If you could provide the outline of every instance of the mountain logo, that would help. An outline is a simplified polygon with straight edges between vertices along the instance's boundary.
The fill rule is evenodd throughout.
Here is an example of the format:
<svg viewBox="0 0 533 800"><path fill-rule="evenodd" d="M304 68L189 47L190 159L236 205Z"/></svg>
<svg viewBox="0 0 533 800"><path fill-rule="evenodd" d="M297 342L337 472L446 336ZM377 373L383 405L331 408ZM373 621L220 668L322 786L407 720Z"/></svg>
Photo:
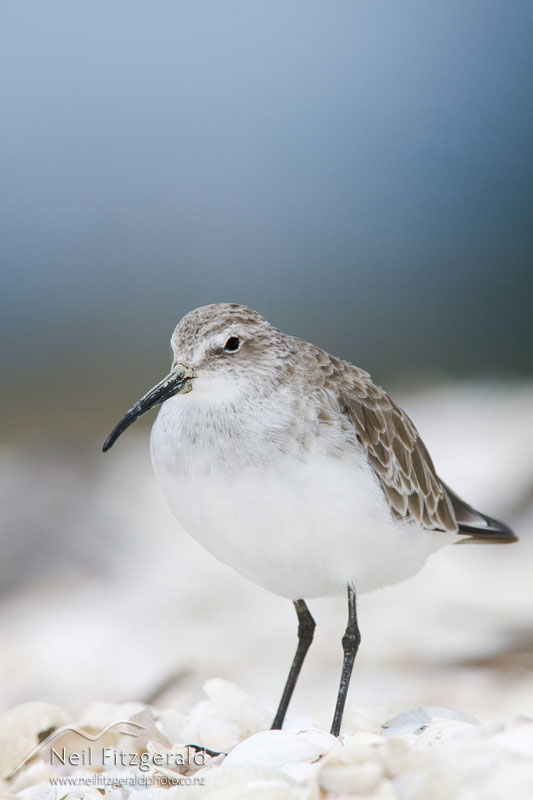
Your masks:
<svg viewBox="0 0 533 800"><path fill-rule="evenodd" d="M92 743L97 741L107 733L118 726L122 726L117 733L134 737L138 735L146 727L138 723L127 720L123 720L107 724L98 732L94 734L76 726L66 725L56 729L49 734L43 741L38 743L16 766L9 774L5 780L9 780L38 753L66 733L73 733ZM126 726L130 726L130 730L126 729ZM132 727L138 730L132 731Z"/></svg>

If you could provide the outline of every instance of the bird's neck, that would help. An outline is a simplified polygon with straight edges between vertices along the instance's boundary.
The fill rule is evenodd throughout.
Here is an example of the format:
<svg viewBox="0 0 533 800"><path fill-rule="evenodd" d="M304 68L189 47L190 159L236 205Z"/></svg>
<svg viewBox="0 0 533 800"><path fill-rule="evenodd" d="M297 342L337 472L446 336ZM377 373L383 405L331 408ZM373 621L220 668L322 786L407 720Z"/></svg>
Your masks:
<svg viewBox="0 0 533 800"><path fill-rule="evenodd" d="M189 474L198 473L220 473L226 470L241 470L268 463L274 464L291 450L297 451L301 444L301 438L295 428L295 416L292 404L287 402L287 396L283 390L248 393L243 391L239 397L226 396L222 393L212 396L211 400L199 393L194 397L195 387L188 395L173 397L162 406L152 432L152 458L169 471ZM296 415L296 426L305 424L304 420Z"/></svg>

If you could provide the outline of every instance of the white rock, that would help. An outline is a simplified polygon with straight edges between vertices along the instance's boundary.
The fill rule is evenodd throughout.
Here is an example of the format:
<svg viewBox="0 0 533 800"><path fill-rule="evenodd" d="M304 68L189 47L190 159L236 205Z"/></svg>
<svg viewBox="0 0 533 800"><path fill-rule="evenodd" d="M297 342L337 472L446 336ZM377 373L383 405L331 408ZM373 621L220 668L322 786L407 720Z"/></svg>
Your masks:
<svg viewBox="0 0 533 800"><path fill-rule="evenodd" d="M479 737L481 733L480 726L475 726L469 723L461 722L450 719L448 720L441 720L430 723L414 736L411 743L416 747L432 747L439 743L466 737Z"/></svg>
<svg viewBox="0 0 533 800"><path fill-rule="evenodd" d="M42 800L56 800L56 798L61 798L61 800L102 800L102 795L96 788L90 787L76 787L71 789L66 793L64 795L64 789L58 790L57 794L51 793L51 787L48 785L49 794L47 799L45 795ZM32 796L31 800L36 800ZM110 796L108 792L107 796Z"/></svg>
<svg viewBox="0 0 533 800"><path fill-rule="evenodd" d="M361 731L342 737L342 744L343 750L347 753L366 747L383 744L383 738L382 734L373 733L365 731Z"/></svg>
<svg viewBox="0 0 533 800"><path fill-rule="evenodd" d="M259 766L247 765L223 769L205 770L206 777L204 786L194 787L181 786L176 788L173 798L186 800L207 797L211 800L310 800L310 795L307 789L298 786L294 780L275 769Z"/></svg>
<svg viewBox="0 0 533 800"><path fill-rule="evenodd" d="M368 800L398 800L399 796L393 782L387 779L383 779L378 788L369 796ZM366 798L361 798L361 800L366 800Z"/></svg>
<svg viewBox="0 0 533 800"><path fill-rule="evenodd" d="M130 722L143 726L136 734L134 745L138 750L145 747L149 741L158 743L167 748L171 746L171 743L161 730L156 721L153 710L148 706L131 715Z"/></svg>
<svg viewBox="0 0 533 800"><path fill-rule="evenodd" d="M8 784L11 791L15 794L31 786L37 785L41 783L48 782L51 775L55 774L46 757L40 757L31 761L17 773L15 775Z"/></svg>
<svg viewBox="0 0 533 800"><path fill-rule="evenodd" d="M187 722L182 728L183 744L194 744L207 747L213 750L226 753L232 750L243 738L246 734L239 725L235 722L222 719L214 713L207 713L213 711L204 700L194 708Z"/></svg>
<svg viewBox="0 0 533 800"><path fill-rule="evenodd" d="M220 715L238 723L244 731L255 732L269 726L271 721L269 713L249 695L233 683L220 679L211 679L205 683L204 690L216 712Z"/></svg>
<svg viewBox="0 0 533 800"><path fill-rule="evenodd" d="M343 727L344 735L350 735L354 733L364 732L380 734L383 720L387 718L388 709L383 706L375 705L358 705L353 707L348 706L343 718Z"/></svg>
<svg viewBox="0 0 533 800"><path fill-rule="evenodd" d="M230 751L241 741L251 734L270 726L270 716L265 709L237 686L221 679L212 679L205 684L204 689L209 698L196 704L181 728L181 735L185 743L193 743L224 752Z"/></svg>
<svg viewBox="0 0 533 800"><path fill-rule="evenodd" d="M237 766L250 764L271 767L279 767L289 764L299 762L313 763L328 750L326 748L309 739L303 734L297 734L281 730L268 730L256 734L243 741L233 750L229 753L222 765L224 769Z"/></svg>
<svg viewBox="0 0 533 800"><path fill-rule="evenodd" d="M320 771L318 778L320 787L323 791L330 792L336 795L365 794L370 794L374 792L384 777L383 766L376 762L369 762L355 765L337 766L327 766Z"/></svg>
<svg viewBox="0 0 533 800"><path fill-rule="evenodd" d="M183 730L186 719L184 714L176 710L172 709L158 712L157 716L158 722L158 726L166 737L172 744L181 743L183 742Z"/></svg>
<svg viewBox="0 0 533 800"><path fill-rule="evenodd" d="M320 768L320 763L318 762L311 763L299 762L292 762L284 765L278 768L281 772L301 785L311 784L315 782L315 778Z"/></svg>
<svg viewBox="0 0 533 800"><path fill-rule="evenodd" d="M514 800L531 800L531 788L533 784L533 762L529 759L520 762L491 743L481 738L465 742L449 741L421 754L416 767L399 776L395 782L402 800L487 800L499 800L510 798Z"/></svg>
<svg viewBox="0 0 533 800"><path fill-rule="evenodd" d="M516 724L493 737L492 741L507 751L511 753L531 759L533 759L533 722L525 722L521 724Z"/></svg>
<svg viewBox="0 0 533 800"><path fill-rule="evenodd" d="M450 708L429 706L423 707L403 712L394 717L383 724L383 735L414 734L421 731L431 723L436 721L447 720L453 720L474 725L480 724L478 719L467 713Z"/></svg>
<svg viewBox="0 0 533 800"><path fill-rule="evenodd" d="M9 795L6 797L20 798L23 800L55 800L56 796L54 788L50 784L49 782L42 782L29 787L21 791L15 795ZM6 796L2 794L2 800L4 800Z"/></svg>
<svg viewBox="0 0 533 800"><path fill-rule="evenodd" d="M32 702L23 704L0 714L0 776L5 777L39 744L39 735L47 731L51 728L58 728L66 724L68 720L68 713L60 707L38 702Z"/></svg>
<svg viewBox="0 0 533 800"><path fill-rule="evenodd" d="M379 755L384 765L385 771L388 777L394 778L414 768L416 764L420 763L420 757L416 751L410 746L410 742L408 738L399 736L392 736L385 739L383 747L380 748Z"/></svg>
<svg viewBox="0 0 533 800"><path fill-rule="evenodd" d="M324 753L335 750L342 751L344 748L344 743L327 731L316 727L306 727L304 728L299 728L288 732L296 733L299 736L305 737L306 740L317 745Z"/></svg>

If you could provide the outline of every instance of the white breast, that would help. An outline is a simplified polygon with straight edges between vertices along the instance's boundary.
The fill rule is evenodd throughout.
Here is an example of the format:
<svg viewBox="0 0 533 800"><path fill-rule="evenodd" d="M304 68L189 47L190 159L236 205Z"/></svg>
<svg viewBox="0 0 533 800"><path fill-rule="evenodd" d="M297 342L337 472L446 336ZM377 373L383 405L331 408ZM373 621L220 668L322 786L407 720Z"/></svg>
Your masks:
<svg viewBox="0 0 533 800"><path fill-rule="evenodd" d="M151 446L154 469L170 507L182 526L218 559L265 588L290 599L307 598L344 593L349 582L361 593L396 582L418 572L429 554L455 539L449 534L425 531L413 523L394 521L381 488L361 449L350 445L342 456L334 455L323 430L307 447L285 447L283 401L264 428L234 413L233 418L227 407L203 404L200 396L194 401L194 389L190 394L173 398L164 404L152 429Z"/></svg>

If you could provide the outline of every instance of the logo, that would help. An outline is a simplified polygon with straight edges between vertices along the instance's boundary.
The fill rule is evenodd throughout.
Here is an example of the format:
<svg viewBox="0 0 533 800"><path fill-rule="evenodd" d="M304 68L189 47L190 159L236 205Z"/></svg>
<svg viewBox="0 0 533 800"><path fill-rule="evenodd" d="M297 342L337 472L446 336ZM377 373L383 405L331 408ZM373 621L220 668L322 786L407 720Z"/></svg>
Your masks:
<svg viewBox="0 0 533 800"><path fill-rule="evenodd" d="M109 723L97 733L93 734L81 728L74 726L66 725L56 729L52 732L41 742L34 747L15 767L7 776L7 780L11 779L33 758L40 752L45 749L62 736L67 733L73 733L91 743L97 742L102 737L115 728L119 729L115 733L136 737L140 731L146 727L138 723L126 720L116 722ZM62 764L68 759L70 764L82 763L87 752L89 761L92 760L92 750L84 751L83 757L79 754L72 754L67 757L63 747L63 756L59 755L56 750L53 747L51 753L56 756ZM138 729L133 732L131 728ZM71 760L75 755L75 761ZM130 730L126 729L129 725Z"/></svg>

